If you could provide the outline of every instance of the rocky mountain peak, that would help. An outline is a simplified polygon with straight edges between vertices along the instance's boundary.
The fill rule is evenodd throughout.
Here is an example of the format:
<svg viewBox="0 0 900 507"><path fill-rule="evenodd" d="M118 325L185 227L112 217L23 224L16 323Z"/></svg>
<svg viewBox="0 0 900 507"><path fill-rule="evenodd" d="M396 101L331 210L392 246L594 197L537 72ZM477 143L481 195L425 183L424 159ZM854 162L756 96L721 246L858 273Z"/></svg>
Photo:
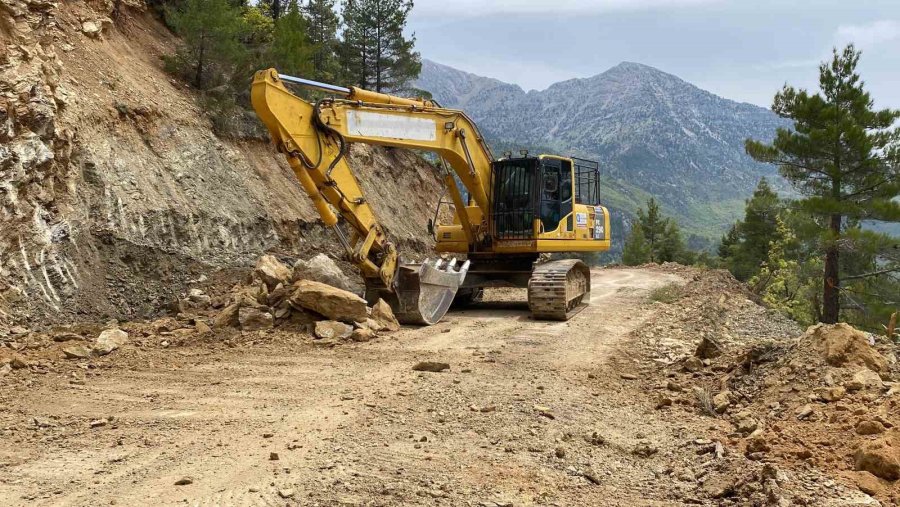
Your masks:
<svg viewBox="0 0 900 507"><path fill-rule="evenodd" d="M761 176L773 176L774 168L756 163L744 153L743 145L746 138L771 139L776 129L786 124L768 109L725 99L695 86L674 75L644 64L626 61L592 77L570 79L556 83L544 90L523 93L520 87L453 69L431 62L424 66L417 86L431 91L441 103L464 109L474 118L490 141L506 148L526 147L535 150L577 155L599 160L610 187L619 187L622 192L613 198L626 209L643 205L648 193L656 196L667 210L677 216L686 229L702 232L712 239L735 218Z"/></svg>

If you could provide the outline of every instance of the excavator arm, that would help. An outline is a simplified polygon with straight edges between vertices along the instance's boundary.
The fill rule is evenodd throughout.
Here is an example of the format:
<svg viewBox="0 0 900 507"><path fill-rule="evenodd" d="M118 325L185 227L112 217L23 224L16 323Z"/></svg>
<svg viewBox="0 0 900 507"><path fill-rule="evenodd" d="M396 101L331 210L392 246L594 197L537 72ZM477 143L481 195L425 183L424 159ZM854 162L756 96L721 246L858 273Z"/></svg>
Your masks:
<svg viewBox="0 0 900 507"><path fill-rule="evenodd" d="M434 152L446 162L444 178L466 240L472 245L486 237L492 155L473 122L463 112L438 107L433 101L406 99L355 88L343 88L278 74L273 68L255 74L251 94L252 105L269 132L280 152L284 153L299 182L312 201L325 224L333 229L351 261L360 269L368 287L388 297L401 320L426 324L434 323L445 313L468 269L468 262L457 268L454 262L401 266L396 248L385 234L345 158L348 143L356 142ZM325 91L344 97L324 99L313 104L291 93L284 83L289 82ZM465 201L454 180L454 174L470 193L471 206ZM338 225L339 214L352 232L349 239Z"/></svg>

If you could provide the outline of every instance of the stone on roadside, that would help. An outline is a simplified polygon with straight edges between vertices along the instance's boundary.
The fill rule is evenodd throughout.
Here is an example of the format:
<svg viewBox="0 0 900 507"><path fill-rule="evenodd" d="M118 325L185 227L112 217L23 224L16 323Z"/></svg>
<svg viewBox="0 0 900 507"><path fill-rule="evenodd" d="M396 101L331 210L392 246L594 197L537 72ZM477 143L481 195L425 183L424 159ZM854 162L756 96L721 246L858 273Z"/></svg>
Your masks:
<svg viewBox="0 0 900 507"><path fill-rule="evenodd" d="M713 396L712 400L712 404L714 409L716 413L722 414L727 410L731 403L731 391L725 390Z"/></svg>
<svg viewBox="0 0 900 507"><path fill-rule="evenodd" d="M300 280L294 284L294 291L290 297L290 303L295 306L316 312L331 320L335 320L349 323L360 322L365 322L368 317L367 307L364 299L350 292L318 282L307 280Z"/></svg>
<svg viewBox="0 0 900 507"><path fill-rule="evenodd" d="M873 420L865 420L858 423L855 429L856 433L860 435L873 435L882 433L886 430L885 426L881 423L877 421Z"/></svg>
<svg viewBox="0 0 900 507"><path fill-rule="evenodd" d="M9 365L12 369L22 369L30 367L30 362L20 355L17 354L10 358Z"/></svg>
<svg viewBox="0 0 900 507"><path fill-rule="evenodd" d="M178 486L189 485L193 483L193 479L190 477L185 476L179 479L174 482L174 485Z"/></svg>
<svg viewBox="0 0 900 507"><path fill-rule="evenodd" d="M702 360L695 356L691 356L686 359L683 364L684 370L691 373L699 371L703 366Z"/></svg>
<svg viewBox="0 0 900 507"><path fill-rule="evenodd" d="M256 331L270 329L274 326L274 317L269 313L256 308L248 307L243 307L239 309L238 316L240 327L243 331Z"/></svg>
<svg viewBox="0 0 900 507"><path fill-rule="evenodd" d="M356 342L367 342L377 337L376 333L372 330L367 328L362 328L353 330L350 338Z"/></svg>
<svg viewBox="0 0 900 507"><path fill-rule="evenodd" d="M829 403L838 401L844 398L846 394L846 389L841 386L836 386L832 387L823 388L818 391L818 395L819 399L825 402Z"/></svg>
<svg viewBox="0 0 900 507"><path fill-rule="evenodd" d="M91 357L92 353L91 349L84 345L75 345L67 347L62 350L66 358L71 359L87 359Z"/></svg>
<svg viewBox="0 0 900 507"><path fill-rule="evenodd" d="M319 282L348 291L353 291L354 287L350 280L333 260L322 252L308 260L299 260L293 265L292 281L307 280Z"/></svg>
<svg viewBox="0 0 900 507"><path fill-rule="evenodd" d="M379 299L377 303L372 308L371 319L377 323L379 327L378 331L387 331L392 332L400 330L400 324L396 318L389 304L382 299Z"/></svg>
<svg viewBox="0 0 900 507"><path fill-rule="evenodd" d="M254 272L254 275L264 282L269 290L275 289L278 284L288 285L292 277L292 270L285 265L272 255L264 255L258 259Z"/></svg>
<svg viewBox="0 0 900 507"><path fill-rule="evenodd" d="M350 337L353 333L353 328L351 325L341 322L329 320L316 322L314 332L315 336L320 339L345 339Z"/></svg>
<svg viewBox="0 0 900 507"><path fill-rule="evenodd" d="M857 391L865 389L881 389L884 385L882 380L877 373L867 368L864 368L857 371L849 381L845 382L844 386L847 391Z"/></svg>
<svg viewBox="0 0 900 507"><path fill-rule="evenodd" d="M110 354L112 352L128 342L128 334L120 329L110 329L102 332L97 338L93 347L93 352L98 355L102 356Z"/></svg>
<svg viewBox="0 0 900 507"><path fill-rule="evenodd" d="M219 312L214 319L213 324L214 328L222 328L231 327L236 328L240 326L239 313L240 309L240 305L236 304L231 304Z"/></svg>
<svg viewBox="0 0 900 507"><path fill-rule="evenodd" d="M63 343L61 342L76 341L82 341L82 336L75 333L67 332L61 332L53 334L52 338L54 342Z"/></svg>
<svg viewBox="0 0 900 507"><path fill-rule="evenodd" d="M445 370L450 369L450 365L448 363L431 361L421 361L413 366L413 371L430 372L441 372Z"/></svg>
<svg viewBox="0 0 900 507"><path fill-rule="evenodd" d="M200 335L205 335L211 333L213 329L209 325L202 321L198 320L195 324L195 328L196 332Z"/></svg>
<svg viewBox="0 0 900 507"><path fill-rule="evenodd" d="M814 412L814 408L809 403L798 408L795 412L797 418L801 420L809 418Z"/></svg>

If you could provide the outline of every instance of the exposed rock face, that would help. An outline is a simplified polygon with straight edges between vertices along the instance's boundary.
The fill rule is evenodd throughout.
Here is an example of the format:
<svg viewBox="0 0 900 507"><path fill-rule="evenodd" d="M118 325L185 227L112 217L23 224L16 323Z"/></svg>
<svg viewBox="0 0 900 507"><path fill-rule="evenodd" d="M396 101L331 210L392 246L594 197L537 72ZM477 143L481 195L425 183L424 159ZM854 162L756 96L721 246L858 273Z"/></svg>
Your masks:
<svg viewBox="0 0 900 507"><path fill-rule="evenodd" d="M30 318L43 322L64 321L74 314L125 319L153 315L185 291L190 279L214 267L251 267L262 252L276 251L290 257L307 256L326 249L338 251L330 231L325 230L282 157L263 139L224 140L216 137L191 91L161 71L160 55L172 48L171 33L149 14L141 0L97 1L0 0L0 297L0 326ZM400 247L424 251L430 243L421 226L432 213L442 186L430 166L410 152L352 146L348 157L379 217ZM398 203L395 196L412 193L422 198Z"/></svg>
<svg viewBox="0 0 900 507"><path fill-rule="evenodd" d="M367 319L367 309L365 300L355 294L318 282L307 280L301 280L294 284L294 291L290 299L290 304L321 314L329 319L348 323L363 322Z"/></svg>

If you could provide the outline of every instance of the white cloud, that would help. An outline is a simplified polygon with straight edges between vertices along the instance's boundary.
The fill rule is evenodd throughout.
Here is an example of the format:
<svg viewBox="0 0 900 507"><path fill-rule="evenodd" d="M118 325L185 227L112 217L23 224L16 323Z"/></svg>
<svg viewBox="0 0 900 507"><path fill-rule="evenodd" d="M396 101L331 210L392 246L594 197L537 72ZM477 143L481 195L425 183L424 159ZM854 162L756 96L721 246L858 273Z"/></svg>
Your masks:
<svg viewBox="0 0 900 507"><path fill-rule="evenodd" d="M627 11L674 7L702 5L721 2L725 0L449 0L415 0L414 16L431 18L436 17L448 18L475 17L489 15L512 15L559 14L576 15L593 14L614 11Z"/></svg>
<svg viewBox="0 0 900 507"><path fill-rule="evenodd" d="M838 47L843 46L849 43L853 43L858 47L864 49L874 47L886 42L900 40L900 21L892 20L880 20L871 23L858 25L842 25L838 27L835 36L835 42Z"/></svg>

